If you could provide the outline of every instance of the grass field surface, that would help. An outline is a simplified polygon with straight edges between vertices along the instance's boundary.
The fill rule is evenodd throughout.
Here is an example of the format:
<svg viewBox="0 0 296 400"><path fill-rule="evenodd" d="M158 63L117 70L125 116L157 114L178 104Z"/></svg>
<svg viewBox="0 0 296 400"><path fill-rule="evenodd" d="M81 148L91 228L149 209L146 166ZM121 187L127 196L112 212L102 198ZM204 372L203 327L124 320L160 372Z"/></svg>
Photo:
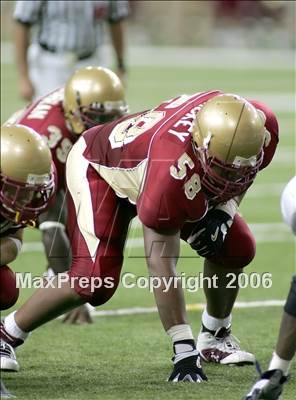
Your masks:
<svg viewBox="0 0 296 400"><path fill-rule="evenodd" d="M163 331L157 313L95 317L95 323L89 326L65 326L56 320L36 330L25 344L16 352L22 369L18 374L3 374L6 385L20 399L52 400L67 399L135 399L139 400L160 399L239 400L257 377L254 367L230 367L211 365L203 366L210 381L201 385L185 384L167 384L165 380L171 369L171 347L170 340ZM127 85L127 96L132 112L148 108L179 94L214 89L220 89L264 101L274 109L280 123L280 143L273 163L258 176L254 185L241 205L241 212L251 227L257 240L257 255L245 272L271 273L272 285L269 289L261 287L254 289L249 286L240 291L238 301L243 302L270 300L284 300L287 294L291 276L295 271L295 240L287 227L283 224L279 206L280 193L285 184L295 173L295 126L294 71L292 64L284 69L270 68L235 68L231 69L160 66L131 66ZM255 353L263 368L266 368L276 341L282 311L282 307L262 307L239 309L233 311L233 333L240 339L242 347ZM26 231L26 245L23 252L12 266L16 272L33 272L37 277L43 273L46 263L44 255L39 245L40 237L38 230ZM13 64L1 64L1 122L23 105L17 94L16 71ZM155 306L153 295L146 289L135 288L126 290L121 284L115 296L99 310L118 310L127 308ZM127 248L123 271L132 273L136 276L148 276L141 244L141 227L135 221L129 233L135 245ZM178 265L178 272L192 277L202 271L202 261L185 244ZM291 369L292 378L285 388L284 400L295 399L296 388L295 365ZM204 295L202 289L195 292L186 291L187 304L205 303ZM201 310L189 311L189 318L196 336L200 327ZM20 306L34 289L23 289L15 309Z"/></svg>

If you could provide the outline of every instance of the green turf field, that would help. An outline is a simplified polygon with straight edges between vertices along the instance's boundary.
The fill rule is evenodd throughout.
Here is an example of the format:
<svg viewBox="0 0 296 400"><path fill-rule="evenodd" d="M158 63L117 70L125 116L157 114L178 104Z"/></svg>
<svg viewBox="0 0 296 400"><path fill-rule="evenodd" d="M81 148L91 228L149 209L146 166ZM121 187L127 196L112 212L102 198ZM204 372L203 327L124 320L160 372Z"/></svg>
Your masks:
<svg viewBox="0 0 296 400"><path fill-rule="evenodd" d="M201 385L183 384L167 384L165 380L170 371L171 344L163 331L157 313L136 315L96 317L93 326L62 326L61 321L54 321L37 330L23 347L18 350L18 357L22 368L20 373L14 375L4 374L5 381L9 389L20 399L70 399L162 399L239 400L256 377L255 369L251 367L225 367L206 364L204 368L210 382ZM288 103L294 93L294 74L292 70L267 70L238 69L231 70L155 67L135 67L130 69L127 94L132 112L147 108L178 94L213 89L230 91L266 101L270 100L279 120L281 131L281 139L277 154L271 166L258 177L254 187L246 197L240 211L251 225L257 239L257 254L247 272L272 273L272 285L270 289L248 287L240 291L238 301L244 302L260 300L284 300L288 291L290 277L295 271L295 242L288 229L282 223L279 204L280 191L288 180L295 174L295 116L292 112L293 104ZM277 336L282 307L260 307L235 310L233 314L233 332L240 340L243 347L256 354L263 367L267 366ZM99 309L104 310L154 306L153 295L146 289L126 289L121 286L109 303ZM24 104L18 99L16 88L16 75L14 65L2 65L1 86L2 121ZM32 271L38 276L44 271L45 259L42 252L23 252L13 266L16 271ZM147 276L142 247L127 250L123 271ZM188 276L202 271L202 261L184 246L178 269ZM294 376L286 388L284 400L292 400L296 396L295 364L291 371ZM194 293L186 292L188 304L204 303L204 296L201 289ZM199 330L201 311L190 311L189 318L195 333ZM39 240L39 231L26 230L26 242L35 242ZM16 308L29 296L32 290L23 289ZM141 237L141 229L137 225L129 234L136 238Z"/></svg>

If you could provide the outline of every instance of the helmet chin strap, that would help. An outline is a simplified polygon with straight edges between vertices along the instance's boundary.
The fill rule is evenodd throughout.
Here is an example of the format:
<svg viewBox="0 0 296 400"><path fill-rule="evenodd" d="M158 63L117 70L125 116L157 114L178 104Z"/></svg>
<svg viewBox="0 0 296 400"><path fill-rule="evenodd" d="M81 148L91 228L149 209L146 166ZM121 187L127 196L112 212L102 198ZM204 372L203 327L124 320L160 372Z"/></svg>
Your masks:
<svg viewBox="0 0 296 400"><path fill-rule="evenodd" d="M19 211L16 211L15 214L14 222L16 223L20 223L20 217L21 215Z"/></svg>
<svg viewBox="0 0 296 400"><path fill-rule="evenodd" d="M31 228L35 228L36 226L36 221L31 219L32 220L24 221L26 222L21 221L21 213L18 211L16 211L15 214L14 222L18 224L22 224L26 226L27 227Z"/></svg>
<svg viewBox="0 0 296 400"><path fill-rule="evenodd" d="M36 226L36 221L34 220L31 220L27 221L25 225L27 226L25 227L31 228L35 228Z"/></svg>

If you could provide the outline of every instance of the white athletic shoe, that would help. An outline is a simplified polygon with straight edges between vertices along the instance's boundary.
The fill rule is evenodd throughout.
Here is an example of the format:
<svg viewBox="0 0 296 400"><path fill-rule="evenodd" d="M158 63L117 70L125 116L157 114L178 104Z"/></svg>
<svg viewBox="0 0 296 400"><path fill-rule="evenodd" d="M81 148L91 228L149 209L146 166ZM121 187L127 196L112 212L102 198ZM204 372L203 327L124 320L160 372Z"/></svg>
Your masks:
<svg viewBox="0 0 296 400"><path fill-rule="evenodd" d="M255 356L252 354L243 350L241 350L237 340L231 333L230 326L226 328L220 328L213 334L209 332L200 332L197 339L197 343L196 347L204 361L217 363L227 365L236 365L240 366L248 364L255 364Z"/></svg>
<svg viewBox="0 0 296 400"><path fill-rule="evenodd" d="M273 370L269 370L263 373L258 380L253 386L247 396L242 399L245 400L257 400L261 399L272 400L281 400L281 394L283 390L283 386L286 381L287 383L288 377L284 376L283 372L278 369Z"/></svg>
<svg viewBox="0 0 296 400"><path fill-rule="evenodd" d="M16 359L16 356L13 347L7 343L5 341L1 340L0 345L0 349L1 367L1 371L16 372L20 371L19 370L19 365Z"/></svg>

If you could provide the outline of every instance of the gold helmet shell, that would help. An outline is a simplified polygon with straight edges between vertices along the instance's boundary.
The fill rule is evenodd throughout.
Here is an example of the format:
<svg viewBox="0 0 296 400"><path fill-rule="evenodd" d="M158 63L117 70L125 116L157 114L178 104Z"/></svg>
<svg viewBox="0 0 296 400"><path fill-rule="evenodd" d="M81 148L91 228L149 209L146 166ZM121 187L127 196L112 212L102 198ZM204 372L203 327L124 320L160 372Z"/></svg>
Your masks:
<svg viewBox="0 0 296 400"><path fill-rule="evenodd" d="M203 169L204 175L201 182L207 192L223 201L242 193L248 188L253 181L258 171L263 158L263 145L266 137L265 120L265 116L263 112L255 108L250 102L239 96L232 94L221 94L212 98L204 104L202 108L197 114L192 133L193 140Z"/></svg>
<svg viewBox="0 0 296 400"><path fill-rule="evenodd" d="M23 125L5 125L1 127L1 181L0 194L1 206L0 210L1 214L15 222L20 222L25 223L30 220L34 220L41 212L45 210L51 197L54 192L54 175L52 167L52 159L50 150L40 135L30 128Z"/></svg>
<svg viewBox="0 0 296 400"><path fill-rule="evenodd" d="M66 118L73 133L80 134L85 130L95 125L109 122L127 113L128 109L125 99L124 87L121 81L117 75L109 69L101 67L94 67L91 66L79 69L70 77L65 86L64 99L63 105Z"/></svg>

